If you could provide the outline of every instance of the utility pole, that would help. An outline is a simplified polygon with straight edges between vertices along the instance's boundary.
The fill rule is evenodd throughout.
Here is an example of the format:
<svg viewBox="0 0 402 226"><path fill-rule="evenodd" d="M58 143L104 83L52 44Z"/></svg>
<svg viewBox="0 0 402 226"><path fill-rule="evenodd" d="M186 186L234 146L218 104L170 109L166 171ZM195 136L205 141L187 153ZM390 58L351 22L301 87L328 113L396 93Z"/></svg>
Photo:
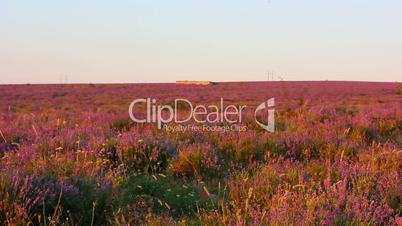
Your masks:
<svg viewBox="0 0 402 226"><path fill-rule="evenodd" d="M68 82L68 74L60 73L59 78L59 83L62 84L67 84Z"/></svg>
<svg viewBox="0 0 402 226"><path fill-rule="evenodd" d="M274 81L274 72L272 69L271 71L267 71L267 81Z"/></svg>

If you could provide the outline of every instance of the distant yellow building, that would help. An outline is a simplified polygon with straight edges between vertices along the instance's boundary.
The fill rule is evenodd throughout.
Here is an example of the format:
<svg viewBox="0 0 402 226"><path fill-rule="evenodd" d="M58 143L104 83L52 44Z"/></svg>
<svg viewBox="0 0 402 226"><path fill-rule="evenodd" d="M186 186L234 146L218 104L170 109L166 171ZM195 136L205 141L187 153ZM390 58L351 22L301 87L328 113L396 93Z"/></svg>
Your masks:
<svg viewBox="0 0 402 226"><path fill-rule="evenodd" d="M191 85L189 84L194 85L210 85L214 84L210 81L193 81L183 80L180 80L176 81L176 84L184 84Z"/></svg>

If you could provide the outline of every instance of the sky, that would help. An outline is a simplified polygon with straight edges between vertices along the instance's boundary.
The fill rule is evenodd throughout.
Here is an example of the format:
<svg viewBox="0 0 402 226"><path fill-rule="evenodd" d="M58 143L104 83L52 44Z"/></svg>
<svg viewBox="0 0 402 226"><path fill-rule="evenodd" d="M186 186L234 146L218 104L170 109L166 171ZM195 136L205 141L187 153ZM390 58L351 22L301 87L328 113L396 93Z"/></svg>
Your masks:
<svg viewBox="0 0 402 226"><path fill-rule="evenodd" d="M267 81L269 71L276 80L339 80L400 82L402 77L402 1L398 0L221 0L39 0L32 1L19 0L0 0L0 84L23 83L118 83L171 82L178 80L244 81Z"/></svg>

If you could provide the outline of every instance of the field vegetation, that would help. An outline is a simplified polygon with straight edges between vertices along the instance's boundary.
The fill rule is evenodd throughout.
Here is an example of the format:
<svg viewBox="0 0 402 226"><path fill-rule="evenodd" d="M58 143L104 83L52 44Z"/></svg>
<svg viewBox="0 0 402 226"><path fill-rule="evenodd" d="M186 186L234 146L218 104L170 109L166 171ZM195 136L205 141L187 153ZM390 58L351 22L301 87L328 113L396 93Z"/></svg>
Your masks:
<svg viewBox="0 0 402 226"><path fill-rule="evenodd" d="M251 82L247 83L220 83L208 86L169 84L125 84L103 85L93 84L69 85L18 85L0 86L0 225L402 225L402 122L401 118L402 88L400 83L324 82ZM128 114L128 106L135 98L155 98L160 103L173 103L175 98L186 98L199 104L217 104L222 96L230 104L254 107L275 96L275 108L276 132L272 133L265 131L255 124L253 112L244 114L247 131L239 132L166 131L157 129L156 124L138 124L131 121Z"/></svg>

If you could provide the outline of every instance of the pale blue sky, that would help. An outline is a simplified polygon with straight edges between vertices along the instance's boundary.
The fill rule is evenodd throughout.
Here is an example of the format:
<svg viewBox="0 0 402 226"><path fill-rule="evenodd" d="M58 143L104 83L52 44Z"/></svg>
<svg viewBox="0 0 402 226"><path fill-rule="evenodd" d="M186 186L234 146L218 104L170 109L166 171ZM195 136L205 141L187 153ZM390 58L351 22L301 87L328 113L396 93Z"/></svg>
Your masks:
<svg viewBox="0 0 402 226"><path fill-rule="evenodd" d="M171 82L182 79L225 81L248 80L267 80L267 70L274 70L276 78L280 76L287 80L342 80L401 81L402 73L402 1L398 0L222 0L114 0L37 0L33 1L19 0L0 0L0 83L60 83L60 74L68 74L68 82Z"/></svg>

